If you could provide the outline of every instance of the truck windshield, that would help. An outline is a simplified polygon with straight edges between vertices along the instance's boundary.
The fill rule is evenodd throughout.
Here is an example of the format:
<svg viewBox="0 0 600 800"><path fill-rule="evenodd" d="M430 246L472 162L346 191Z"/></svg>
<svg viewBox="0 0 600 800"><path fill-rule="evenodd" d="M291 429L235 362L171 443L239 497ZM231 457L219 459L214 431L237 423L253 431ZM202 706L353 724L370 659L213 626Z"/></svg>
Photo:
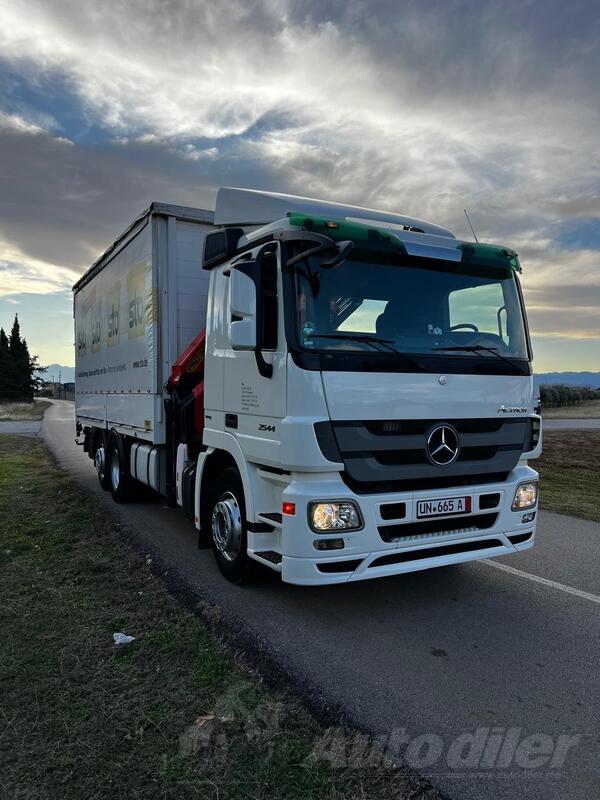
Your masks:
<svg viewBox="0 0 600 800"><path fill-rule="evenodd" d="M332 352L380 351L388 354L394 350L409 356L415 354L451 358L529 360L523 313L515 272L509 268L451 262L375 251L355 250L350 258L334 269L321 269L318 257L309 257L295 266L297 343L304 349Z"/></svg>

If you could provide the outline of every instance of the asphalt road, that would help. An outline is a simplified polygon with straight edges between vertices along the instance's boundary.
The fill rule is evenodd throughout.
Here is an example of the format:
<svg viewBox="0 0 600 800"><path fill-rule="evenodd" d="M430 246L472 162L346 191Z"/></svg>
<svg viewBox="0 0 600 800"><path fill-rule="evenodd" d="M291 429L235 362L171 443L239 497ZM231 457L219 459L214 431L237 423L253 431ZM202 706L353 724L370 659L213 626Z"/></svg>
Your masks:
<svg viewBox="0 0 600 800"><path fill-rule="evenodd" d="M232 587L218 574L210 551L197 549L194 530L178 511L150 502L118 506L99 488L92 462L73 443L73 403L58 402L48 411L41 431L59 462L93 493L100 507L131 526L147 551L162 561L201 596L221 607L225 619L236 619L250 637L318 699L343 708L349 718L384 738L394 732L402 754L402 728L423 759L421 772L452 798L507 800L521 797L566 800L600 796L599 676L600 590L600 525L542 512L535 550L491 563L483 562L336 587L306 588L282 585L274 574L253 587ZM522 748L511 761L508 741L520 741L531 734L542 734L537 746L546 754L560 735L579 736L561 767L528 767ZM469 743L455 738L483 729L471 750L474 765L457 761L457 746ZM507 767L486 768L485 755L496 765L505 751ZM506 733L505 747L496 760L491 751ZM480 763L476 744L488 741ZM448 755L456 768L448 768Z"/></svg>

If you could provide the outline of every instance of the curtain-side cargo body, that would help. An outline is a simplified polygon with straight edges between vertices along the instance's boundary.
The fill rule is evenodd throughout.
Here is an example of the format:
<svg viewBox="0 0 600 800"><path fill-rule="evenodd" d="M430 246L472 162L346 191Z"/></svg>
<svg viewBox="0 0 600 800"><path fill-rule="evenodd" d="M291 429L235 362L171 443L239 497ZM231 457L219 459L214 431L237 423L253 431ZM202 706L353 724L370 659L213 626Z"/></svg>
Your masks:
<svg viewBox="0 0 600 800"><path fill-rule="evenodd" d="M78 419L157 444L165 444L164 385L170 376L172 364L185 347L205 326L210 273L199 269L206 233L212 226L212 212L154 203L75 286L74 303L76 370L76 414Z"/></svg>

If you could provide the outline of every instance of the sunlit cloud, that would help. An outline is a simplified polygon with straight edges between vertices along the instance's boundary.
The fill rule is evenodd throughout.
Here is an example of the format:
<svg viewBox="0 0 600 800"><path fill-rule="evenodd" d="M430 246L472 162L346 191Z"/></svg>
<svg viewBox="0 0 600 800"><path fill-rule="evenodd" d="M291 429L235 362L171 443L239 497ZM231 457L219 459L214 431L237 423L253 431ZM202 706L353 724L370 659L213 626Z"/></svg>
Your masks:
<svg viewBox="0 0 600 800"><path fill-rule="evenodd" d="M4 242L0 241L0 251L3 255L0 259L0 297L4 297L10 304L18 304L17 300L9 298L11 296L25 293L32 294L45 294L69 291L75 279L74 272L61 266L29 258L13 247Z"/></svg>

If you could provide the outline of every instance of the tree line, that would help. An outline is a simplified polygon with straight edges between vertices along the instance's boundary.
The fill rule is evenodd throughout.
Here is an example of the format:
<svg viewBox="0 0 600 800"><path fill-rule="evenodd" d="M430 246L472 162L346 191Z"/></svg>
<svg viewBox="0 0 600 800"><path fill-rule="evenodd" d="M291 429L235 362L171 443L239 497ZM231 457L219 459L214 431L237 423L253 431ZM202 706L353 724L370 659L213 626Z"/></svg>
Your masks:
<svg viewBox="0 0 600 800"><path fill-rule="evenodd" d="M39 388L42 382L39 373L44 372L46 368L40 367L37 356L30 355L27 342L21 335L18 317L16 314L9 337L0 326L0 399L16 401L32 401L35 393Z"/></svg>
<svg viewBox="0 0 600 800"><path fill-rule="evenodd" d="M567 384L541 384L539 388L542 406L547 408L573 405L577 405L583 402L595 400L600 400L600 389L594 389L586 387L566 385Z"/></svg>

